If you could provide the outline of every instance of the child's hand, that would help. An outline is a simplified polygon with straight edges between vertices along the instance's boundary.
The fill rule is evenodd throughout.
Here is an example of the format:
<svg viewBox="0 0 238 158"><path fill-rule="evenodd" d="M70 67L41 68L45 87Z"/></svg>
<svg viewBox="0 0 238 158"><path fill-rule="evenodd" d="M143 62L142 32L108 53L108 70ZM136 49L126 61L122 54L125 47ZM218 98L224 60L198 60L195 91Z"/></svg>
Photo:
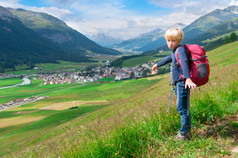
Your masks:
<svg viewBox="0 0 238 158"><path fill-rule="evenodd" d="M192 88L192 89L198 86L189 78L186 78L185 85L185 90L188 86L188 88Z"/></svg>
<svg viewBox="0 0 238 158"><path fill-rule="evenodd" d="M152 71L156 71L158 68L157 64L156 64L152 67Z"/></svg>

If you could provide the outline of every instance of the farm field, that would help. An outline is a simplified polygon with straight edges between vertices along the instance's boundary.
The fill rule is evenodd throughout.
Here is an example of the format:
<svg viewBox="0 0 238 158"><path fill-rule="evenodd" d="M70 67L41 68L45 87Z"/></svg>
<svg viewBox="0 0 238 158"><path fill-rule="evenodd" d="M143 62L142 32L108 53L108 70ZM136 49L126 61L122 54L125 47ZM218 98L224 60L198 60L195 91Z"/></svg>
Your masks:
<svg viewBox="0 0 238 158"><path fill-rule="evenodd" d="M130 97L159 81L157 78L149 80L145 79L121 81L115 82L110 79L107 80L110 82L102 83L74 84L52 85L43 85L43 80L32 78L30 85L4 89L0 90L0 103L2 104L15 99L24 98L34 96L48 96L48 98L36 102L13 108L0 112L0 143L1 141L0 150L0 157L8 153L19 151L33 142L37 139L41 139L44 134L49 132L53 129L76 118L79 118L107 106ZM55 133L57 134L62 132L65 130L61 130ZM26 140L26 142L22 140Z"/></svg>
<svg viewBox="0 0 238 158"><path fill-rule="evenodd" d="M27 70L28 67L26 65L18 66L16 68L17 71L8 71L7 74L12 74L16 75L29 74L39 73L56 72L65 72L82 70L84 68L91 65L99 65L97 66L103 65L103 62L107 61L111 61L119 57L117 56L106 56L100 55L102 56L95 56L91 57L92 62L84 62L78 63L66 61L60 61L62 60L56 61L59 63L46 63L36 64L36 69L29 69Z"/></svg>
<svg viewBox="0 0 238 158"><path fill-rule="evenodd" d="M0 88L3 87L5 87L13 85L20 84L22 81L23 83L23 80L18 78L3 78L5 79L0 79Z"/></svg>

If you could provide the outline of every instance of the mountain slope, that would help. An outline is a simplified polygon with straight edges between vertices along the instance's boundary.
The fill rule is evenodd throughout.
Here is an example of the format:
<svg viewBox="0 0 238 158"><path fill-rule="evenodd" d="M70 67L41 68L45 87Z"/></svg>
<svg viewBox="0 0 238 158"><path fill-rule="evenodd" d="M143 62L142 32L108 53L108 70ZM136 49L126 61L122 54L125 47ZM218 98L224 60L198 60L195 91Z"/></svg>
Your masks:
<svg viewBox="0 0 238 158"><path fill-rule="evenodd" d="M217 36L217 35L221 35L225 33L231 32L232 29L229 30L229 26L227 29L226 25L230 25L232 26L236 25L236 22L232 22L233 18L234 19L238 17L238 6L232 6L222 10L218 9L199 18L189 25L184 28L183 30L184 34L184 38L182 42L182 44L187 43L196 43L202 45L203 45L202 41L204 40L213 38ZM143 52L142 54L152 54L156 53L160 50L168 50L168 48L165 42L163 44L159 45L158 46L155 50L147 51Z"/></svg>
<svg viewBox="0 0 238 158"><path fill-rule="evenodd" d="M3 7L0 7L0 35L1 33L0 40L0 63L1 71L6 68L15 68L13 67L20 64L24 64L33 65L34 63L47 62L56 62L56 60L82 61L87 61L87 58L79 54L72 55L67 52L56 44L46 39L38 34L34 31L28 28L21 23L13 14Z"/></svg>
<svg viewBox="0 0 238 158"><path fill-rule="evenodd" d="M34 12L21 9L9 9L24 25L34 30L46 38L73 52L88 55L89 52L100 54L117 55L121 53L117 51L112 49L106 48L103 47L90 40L82 34L75 30L69 27L62 21L52 16L45 13Z"/></svg>
<svg viewBox="0 0 238 158"><path fill-rule="evenodd" d="M165 41L163 35L164 37L164 30L163 30L159 28L154 30L153 30L147 33L145 33L135 38L134 38L124 41L121 43L113 46L112 48L120 50L122 50L127 51L125 50L134 51L139 51L139 52L143 51L152 50L158 48L158 46L163 45ZM185 25L180 23L179 23L169 27L181 27L181 28L185 27Z"/></svg>
<svg viewBox="0 0 238 158"><path fill-rule="evenodd" d="M120 39L111 37L103 33L97 33L99 34L94 34L89 37L91 39L102 46L107 47L109 47L117 43L119 43L123 41Z"/></svg>
<svg viewBox="0 0 238 158"><path fill-rule="evenodd" d="M233 18L235 19L229 20L223 23L218 25L207 31L198 36L196 40L199 41L208 40L206 39L211 39L215 38L224 34L230 33L236 31L238 31L238 18Z"/></svg>
<svg viewBox="0 0 238 158"><path fill-rule="evenodd" d="M37 129L34 131L26 131L20 135L13 137L8 136L0 141L9 143L9 140L15 141L20 138L21 151L13 145L15 149L10 148L13 152L10 156L24 155L23 157L31 156L46 157L77 157L173 157L211 157L217 157L218 155L232 157L230 149L235 146L234 141L237 135L237 130L233 130L237 128L237 99L238 95L236 78L238 77L237 68L237 55L238 43L236 42L221 47L213 51L208 52L211 67L211 74L209 83L203 86L199 92L196 90L191 91L191 104L192 128L193 138L189 141L176 141L172 138L180 127L180 119L175 108L175 96L173 99L171 108L168 114L166 112L171 87L168 85L169 79L169 74L163 75L160 81L126 99L120 101L114 100L111 105L82 117L77 118L54 128ZM106 91L115 89L115 95L130 84L127 82L139 82L142 80L126 81L110 83L99 86L94 90L105 92L103 94L107 96ZM227 124L223 121L230 117L231 119ZM93 93L88 90L87 94ZM36 132L40 132L37 136Z"/></svg>
<svg viewBox="0 0 238 158"><path fill-rule="evenodd" d="M222 10L218 9L207 14L199 18L192 23L188 26L183 29L184 33L184 38L189 39L194 38L198 36L204 32L212 28L217 25L222 23L228 20L234 19L234 18L238 17L238 7L236 6L232 6Z"/></svg>
<svg viewBox="0 0 238 158"><path fill-rule="evenodd" d="M195 38L196 38L203 33L220 24L228 20L234 19L234 18L238 17L238 7L236 6L230 6L230 7L223 9L224 10L218 9L213 11L199 18L186 27L181 26L183 29L184 34L184 38L183 42L188 43L189 43ZM167 50L167 48L164 37L163 36L165 32L161 32L156 34L157 37L153 39L154 38L148 37L143 37L142 39L139 38L135 38L127 41L124 41L120 44L115 46L114 48L137 50L138 51L146 51L142 54L147 54L151 52L150 50L156 49L159 50ZM144 39L143 38L146 38L146 40Z"/></svg>

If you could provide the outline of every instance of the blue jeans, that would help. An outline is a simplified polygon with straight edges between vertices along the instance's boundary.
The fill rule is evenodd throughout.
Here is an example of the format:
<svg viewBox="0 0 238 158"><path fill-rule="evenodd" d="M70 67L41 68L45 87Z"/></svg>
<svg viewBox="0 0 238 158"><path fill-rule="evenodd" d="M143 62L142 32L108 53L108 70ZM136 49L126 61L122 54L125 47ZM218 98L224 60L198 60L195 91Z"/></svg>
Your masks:
<svg viewBox="0 0 238 158"><path fill-rule="evenodd" d="M178 82L177 82L175 87L176 101L176 108L179 113L181 120L181 124L180 133L181 135L185 135L186 133L190 131L191 125L191 119L189 111L189 88L185 89L185 83L182 81Z"/></svg>

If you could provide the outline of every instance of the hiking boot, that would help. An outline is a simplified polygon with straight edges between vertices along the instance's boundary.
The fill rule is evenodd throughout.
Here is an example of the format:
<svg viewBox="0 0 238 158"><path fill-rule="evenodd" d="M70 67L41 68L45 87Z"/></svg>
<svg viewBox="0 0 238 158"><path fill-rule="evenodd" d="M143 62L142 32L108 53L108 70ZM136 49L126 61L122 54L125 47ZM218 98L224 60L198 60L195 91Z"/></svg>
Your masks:
<svg viewBox="0 0 238 158"><path fill-rule="evenodd" d="M191 132L186 133L185 135L181 135L179 131L178 133L175 137L175 140L179 141L180 140L190 140L192 137Z"/></svg>

